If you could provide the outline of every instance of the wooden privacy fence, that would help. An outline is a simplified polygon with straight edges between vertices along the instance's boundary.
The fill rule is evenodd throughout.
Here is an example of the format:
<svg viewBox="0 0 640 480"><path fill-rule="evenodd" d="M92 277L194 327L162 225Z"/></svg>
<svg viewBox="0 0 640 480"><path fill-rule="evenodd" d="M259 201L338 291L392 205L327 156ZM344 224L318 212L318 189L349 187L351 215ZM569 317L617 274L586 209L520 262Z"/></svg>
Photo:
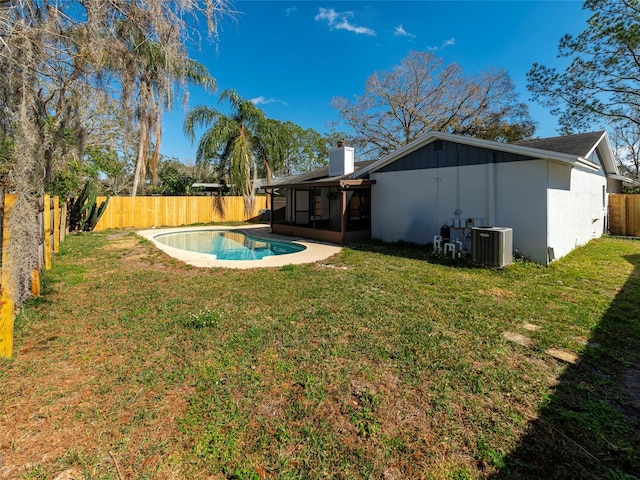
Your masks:
<svg viewBox="0 0 640 480"><path fill-rule="evenodd" d="M609 194L609 230L611 234L616 235L640 237L640 194Z"/></svg>
<svg viewBox="0 0 640 480"><path fill-rule="evenodd" d="M261 210L266 207L267 196L256 196L253 214L248 217L245 213L243 197L219 196L137 196L135 197L110 197L109 202L102 216L96 226L95 230L102 230L127 227L144 228L165 226L169 227L199 223L204 223L230 221L245 221L259 216ZM106 197L97 197L98 204L103 201Z"/></svg>
<svg viewBox="0 0 640 480"><path fill-rule="evenodd" d="M30 273L30 278L20 279L20 283L31 286L31 293L38 296L40 292L40 270L51 268L52 253L59 251L59 244L64 238L66 231L67 203L60 204L58 197L52 197L46 195L37 200L34 210L34 215L37 215L39 228L37 252L35 252L38 260L36 268ZM8 266L13 263L13 259L9 258L9 252L7 248L11 239L11 232L9 226L11 211L16 201L16 195L0 193L0 243L1 247L0 262L1 291L0 306L0 357L11 357L13 349L13 329L15 314L14 293Z"/></svg>
<svg viewBox="0 0 640 480"><path fill-rule="evenodd" d="M110 197L108 205L95 230L128 227L142 228L228 221L244 221L258 217L267 204L267 196L256 196L253 214L246 216L243 197L217 197L206 196L174 197L155 197ZM20 283L31 286L32 295L40 295L40 271L51 268L52 253L59 251L59 243L64 240L67 229L67 202L60 203L59 198L46 195L37 201L34 211L38 218L39 232L38 241L37 266L28 279L20 279ZM0 318L0 356L11 357L13 349L13 327L15 315L15 308L10 277L7 267L12 263L8 256L7 246L12 235L8 227L12 208L16 200L16 194L5 194L0 191L0 275L1 279ZM99 205L106 197L97 197Z"/></svg>

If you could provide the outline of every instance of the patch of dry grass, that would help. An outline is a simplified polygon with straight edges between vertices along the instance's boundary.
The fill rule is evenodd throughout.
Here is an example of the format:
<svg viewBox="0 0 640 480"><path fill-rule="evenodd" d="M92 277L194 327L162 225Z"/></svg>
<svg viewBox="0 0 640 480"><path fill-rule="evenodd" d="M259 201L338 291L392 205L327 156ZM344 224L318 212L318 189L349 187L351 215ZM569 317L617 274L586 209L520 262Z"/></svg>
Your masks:
<svg viewBox="0 0 640 480"><path fill-rule="evenodd" d="M552 438L580 446L566 451L567 473L628 474L639 465L632 449L638 446L637 404L625 393L635 377L617 364L637 361L638 325L626 326L626 347L614 349L601 335L618 335L621 320L639 311L626 298L638 292L639 243L603 238L549 268L520 263L502 271L430 263L428 253L410 246L368 244L347 250L322 264L247 271L193 268L170 259L133 234L101 232L68 237L46 278L44 296L34 301L20 314L16 358L1 362L0 478L47 479L74 468L90 479L151 478L434 478L537 478L526 467L547 468L555 478L573 478L540 465L535 448L523 448L524 439L540 445ZM589 385L578 400L596 405L582 413L564 399L563 385ZM544 353L551 347L582 356L578 366L570 366ZM602 437L584 440L579 434L594 425ZM585 368L597 357L601 374L593 376ZM588 457L573 454L583 448L600 462L593 466ZM563 432L542 438L532 437L538 424L541 432ZM528 340L515 343L504 337L505 332ZM596 274L606 261L607 275ZM599 341L595 350L584 339ZM573 431L562 418L573 418ZM617 426L607 431L602 422Z"/></svg>

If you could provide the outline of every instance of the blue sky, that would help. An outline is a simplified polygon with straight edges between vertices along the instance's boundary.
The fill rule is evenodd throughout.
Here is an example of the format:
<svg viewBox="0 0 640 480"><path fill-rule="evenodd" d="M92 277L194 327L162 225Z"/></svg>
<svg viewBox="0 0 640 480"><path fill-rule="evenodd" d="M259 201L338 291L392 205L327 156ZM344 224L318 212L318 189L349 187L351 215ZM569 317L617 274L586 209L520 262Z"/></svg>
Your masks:
<svg viewBox="0 0 640 480"><path fill-rule="evenodd" d="M539 124L535 135L543 137L557 135L557 122L543 108L532 102L526 88L526 74L534 62L562 67L567 61L557 57L559 40L566 33L576 34L584 30L589 12L582 9L582 1L349 1L252 1L236 0L234 6L240 12L234 21L224 18L218 42L214 44L203 42L198 50L191 50L191 57L206 65L218 83L218 93L207 93L191 87L187 108L202 104L225 109L218 102L219 91L229 88L235 89L243 98L253 99L269 118L292 122L325 134L330 122L338 120L337 112L329 106L334 96L352 97L363 93L366 78L376 71L389 70L400 63L410 50L431 51L446 63L458 63L468 75L492 67L503 67L511 76L521 100L529 104L532 117ZM182 134L182 124L185 112L178 104L174 110L165 114L162 153L192 164L196 149Z"/></svg>

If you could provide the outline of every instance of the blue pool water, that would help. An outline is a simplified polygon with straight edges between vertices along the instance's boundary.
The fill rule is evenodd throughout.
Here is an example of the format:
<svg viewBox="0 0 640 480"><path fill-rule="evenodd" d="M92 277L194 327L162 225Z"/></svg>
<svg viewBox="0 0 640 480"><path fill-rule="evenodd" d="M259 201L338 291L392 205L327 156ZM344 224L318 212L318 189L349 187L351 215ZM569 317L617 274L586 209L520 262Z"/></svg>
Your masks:
<svg viewBox="0 0 640 480"><path fill-rule="evenodd" d="M268 256L288 254L303 251L306 247L293 243L262 239L237 231L198 230L194 231L178 232L158 235L153 238L163 244L171 247L189 251L215 255L218 260L259 260Z"/></svg>

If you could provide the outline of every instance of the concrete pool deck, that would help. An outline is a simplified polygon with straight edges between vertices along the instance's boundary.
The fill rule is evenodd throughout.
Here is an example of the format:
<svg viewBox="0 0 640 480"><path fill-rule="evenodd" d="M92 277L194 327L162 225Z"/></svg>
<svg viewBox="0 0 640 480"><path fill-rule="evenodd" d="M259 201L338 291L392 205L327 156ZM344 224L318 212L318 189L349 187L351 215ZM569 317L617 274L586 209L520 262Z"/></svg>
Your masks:
<svg viewBox="0 0 640 480"><path fill-rule="evenodd" d="M212 268L222 268L245 269L271 267L278 267L291 264L299 264L312 263L326 259L341 251L341 246L309 240L296 237L289 237L271 233L269 225L264 226L203 226L149 229L135 232L150 241L158 248L170 256L195 267ZM303 251L289 254L268 256L260 260L217 260L215 255L189 251L175 248L165 245L155 240L154 237L162 234L204 230L211 231L238 231L259 238L295 243L307 247Z"/></svg>

